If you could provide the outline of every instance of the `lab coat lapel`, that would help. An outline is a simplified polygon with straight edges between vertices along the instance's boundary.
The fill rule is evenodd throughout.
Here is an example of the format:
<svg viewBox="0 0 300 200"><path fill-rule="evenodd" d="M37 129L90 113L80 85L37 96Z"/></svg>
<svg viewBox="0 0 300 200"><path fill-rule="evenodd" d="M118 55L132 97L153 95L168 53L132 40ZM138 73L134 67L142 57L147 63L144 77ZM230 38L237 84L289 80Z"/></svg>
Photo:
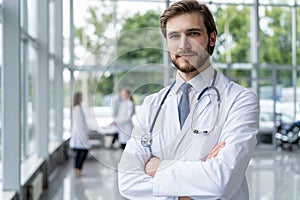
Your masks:
<svg viewBox="0 0 300 200"><path fill-rule="evenodd" d="M153 132L154 154L155 155L163 159L172 159L174 149L174 143L179 139L177 139L179 135L180 128L178 112L177 105L178 107L177 99L176 95L170 94L166 100L164 104L160 113L159 114L154 127ZM156 114L155 113L157 109L152 109L155 110L152 115Z"/></svg>
<svg viewBox="0 0 300 200"><path fill-rule="evenodd" d="M223 116L224 108L224 104L222 104L222 100L224 100L223 92L229 81L221 76L217 76L216 84L221 94L221 107L220 114L221 116L218 120L219 125L215 127L212 133L208 135L201 134L197 134L193 133L193 129L197 126L200 130L206 130L211 124L211 118L215 113L210 111L213 109L211 108L217 106L211 102L216 100L212 98L208 95L203 95L203 97L191 107L191 110L181 130L179 124L177 107L178 105L177 100L175 95L171 95L167 98L168 102L164 104L167 106L166 111L166 115L162 116L162 118L157 120L165 127L162 134L163 140L160 140L160 142L164 141L168 141L168 143L160 143L160 154L162 159L171 160L200 160L204 159L217 143L218 143L224 121ZM193 127L190 126L193 122Z"/></svg>
<svg viewBox="0 0 300 200"><path fill-rule="evenodd" d="M196 141L194 141L198 136L192 132L191 125L193 122L193 117L195 117L200 114L198 113L192 113L195 111L199 111L202 113L205 109L210 103L210 99L208 96L204 96L200 103L192 106L189 114L181 130L180 131L180 127L178 130L178 134L174 137L176 137L172 143L167 149L166 147L166 156L170 159L184 159L186 151L188 151L192 146L192 144ZM201 149L203 145L196 145L199 147L194 151L194 155L197 155L202 153L198 150ZM195 109L194 106L198 106L196 110ZM204 140L200 143L202 143L206 140ZM178 121L178 125L179 127L179 123ZM204 139L206 139L205 136Z"/></svg>

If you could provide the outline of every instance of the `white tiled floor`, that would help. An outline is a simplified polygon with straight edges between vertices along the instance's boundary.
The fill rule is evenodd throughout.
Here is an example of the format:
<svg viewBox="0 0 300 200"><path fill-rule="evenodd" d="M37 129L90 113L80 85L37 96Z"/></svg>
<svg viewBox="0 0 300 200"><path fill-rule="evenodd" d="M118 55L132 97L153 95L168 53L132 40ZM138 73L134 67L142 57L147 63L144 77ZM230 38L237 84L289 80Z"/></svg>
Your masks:
<svg viewBox="0 0 300 200"><path fill-rule="evenodd" d="M124 199L119 194L117 184L117 174L116 167L122 152L121 150L100 149L91 151L84 167L85 176L81 178L75 177L73 173L73 161L71 157L65 165L60 167L53 176L53 180L49 184L49 189L43 195L41 199L58 200L106 200L120 200ZM276 150L269 145L265 146L259 145L252 160L249 165L247 172L247 176L249 187L251 200L300 200L300 151L296 147L293 152Z"/></svg>
<svg viewBox="0 0 300 200"><path fill-rule="evenodd" d="M59 167L53 175L53 179L50 181L48 190L44 193L41 199L56 200L120 200L125 199L120 196L118 191L117 178L117 174L116 167L121 155L122 151L118 149L118 150L105 149L91 150L83 167L83 171L85 175L82 177L75 177L73 169L73 160L72 155L65 165Z"/></svg>
<svg viewBox="0 0 300 200"><path fill-rule="evenodd" d="M291 152L287 150L282 151L281 149L275 150L272 148L268 148L258 147L253 158L250 163L247 172L247 178L249 185L250 195L250 199L269 200L300 200L300 153L299 149L295 146L294 150Z"/></svg>

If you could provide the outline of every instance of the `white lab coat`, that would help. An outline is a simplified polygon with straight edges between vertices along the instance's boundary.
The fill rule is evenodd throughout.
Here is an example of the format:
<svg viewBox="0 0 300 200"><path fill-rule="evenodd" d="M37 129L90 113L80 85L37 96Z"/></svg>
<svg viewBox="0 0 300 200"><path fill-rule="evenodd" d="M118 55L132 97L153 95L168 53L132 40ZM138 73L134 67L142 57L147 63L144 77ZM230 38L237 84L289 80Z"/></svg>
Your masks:
<svg viewBox="0 0 300 200"><path fill-rule="evenodd" d="M131 139L128 142L119 164L118 168L119 188L121 195L129 199L176 199L180 196L188 196L194 199L226 199L247 200L249 197L247 184L245 174L247 167L256 146L256 135L258 132L258 125L259 105L256 95L250 91L230 81L219 72L216 81L216 86L220 92L221 96L221 104L219 118L211 135L195 134L190 130L194 129L205 130L211 125L211 119L216 112L210 112L217 107L213 100L213 95L204 95L194 110L193 107L181 131L178 118L178 98L172 89L164 104L156 122L153 133L153 142L152 147L154 155L163 160L154 178L144 173L144 165L150 157L149 149L141 145L141 137L149 131L153 118L162 99L166 93L167 87L158 93L145 98L141 111L137 115L138 125L134 128ZM215 145L222 141L226 141L225 147L221 149L217 157L205 161L205 158Z"/></svg>
<svg viewBox="0 0 300 200"><path fill-rule="evenodd" d="M70 146L71 148L84 149L90 149L91 147L91 145L89 141L89 137L88 134L90 130L89 130L87 125L85 116L81 106L79 105L77 105L73 107L72 114L73 115L72 118L73 122L72 123L72 134L70 140Z"/></svg>
<svg viewBox="0 0 300 200"><path fill-rule="evenodd" d="M119 102L118 111L118 112L114 119L118 128L118 134L119 138L118 138L120 143L122 144L126 144L126 143L130 138L131 133L133 128L132 116L134 113L135 108L134 107L134 103L130 100L123 100Z"/></svg>

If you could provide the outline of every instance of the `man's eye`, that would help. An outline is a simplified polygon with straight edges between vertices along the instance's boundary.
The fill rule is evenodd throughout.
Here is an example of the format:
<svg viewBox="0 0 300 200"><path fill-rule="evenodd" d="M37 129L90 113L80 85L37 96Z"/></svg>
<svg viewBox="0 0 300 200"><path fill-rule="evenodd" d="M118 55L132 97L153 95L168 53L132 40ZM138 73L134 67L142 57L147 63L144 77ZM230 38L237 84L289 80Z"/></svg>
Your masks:
<svg viewBox="0 0 300 200"><path fill-rule="evenodd" d="M195 37L200 35L200 33L198 32L191 32L187 34L188 36Z"/></svg>
<svg viewBox="0 0 300 200"><path fill-rule="evenodd" d="M171 34L173 35L169 35L169 39L174 40L179 39L180 36L177 34Z"/></svg>

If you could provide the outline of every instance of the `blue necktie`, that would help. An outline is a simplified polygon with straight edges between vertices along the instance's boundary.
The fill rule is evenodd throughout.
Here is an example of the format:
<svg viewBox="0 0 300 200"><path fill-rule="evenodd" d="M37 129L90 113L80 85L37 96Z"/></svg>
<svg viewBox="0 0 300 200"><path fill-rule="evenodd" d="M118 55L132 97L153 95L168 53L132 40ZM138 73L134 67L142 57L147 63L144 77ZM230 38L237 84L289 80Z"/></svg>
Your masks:
<svg viewBox="0 0 300 200"><path fill-rule="evenodd" d="M184 83L181 87L182 92L182 96L180 100L179 107L179 118L181 129L190 111L189 102L189 97L188 90L191 85L187 83Z"/></svg>

